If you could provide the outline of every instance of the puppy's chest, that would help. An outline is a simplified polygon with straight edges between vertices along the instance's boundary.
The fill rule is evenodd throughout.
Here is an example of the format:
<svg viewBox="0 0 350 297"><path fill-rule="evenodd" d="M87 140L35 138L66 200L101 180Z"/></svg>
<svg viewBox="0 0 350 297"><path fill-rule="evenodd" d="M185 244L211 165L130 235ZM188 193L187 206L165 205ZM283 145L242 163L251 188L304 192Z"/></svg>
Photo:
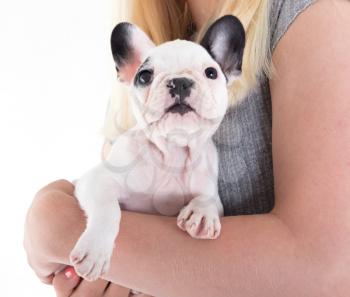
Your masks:
<svg viewBox="0 0 350 297"><path fill-rule="evenodd" d="M153 156L148 155L143 157L130 171L123 175L122 181L123 195L118 198L120 204L123 209L133 211L151 213L158 213L163 215L172 216L177 215L181 208L185 206L193 197L193 193L191 193L190 179L193 172L178 164L183 164L182 156L174 156L173 160L165 164Z"/></svg>

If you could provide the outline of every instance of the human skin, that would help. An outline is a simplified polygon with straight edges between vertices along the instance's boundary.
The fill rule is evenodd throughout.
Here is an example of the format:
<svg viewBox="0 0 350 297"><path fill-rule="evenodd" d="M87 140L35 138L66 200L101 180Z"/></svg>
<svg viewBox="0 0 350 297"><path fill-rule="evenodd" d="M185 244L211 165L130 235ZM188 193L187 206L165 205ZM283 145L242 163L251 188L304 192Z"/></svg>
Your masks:
<svg viewBox="0 0 350 297"><path fill-rule="evenodd" d="M270 214L230 217L222 218L222 235L215 241L193 240L177 228L175 218L123 212L120 231L107 280L157 296L211 296L258 296L262 297L279 296L291 297L300 296L350 296L350 199L350 86L348 82L350 71L350 3L345 0L320 0L299 16L279 43L273 54L273 58L276 74L270 82L273 114L273 155L275 186L275 207ZM31 265L38 275L44 277L50 275L61 263L68 264L68 255L84 228L85 220L76 200L72 196L74 186L64 181L59 181L47 186L38 193L28 214L25 236L25 245Z"/></svg>

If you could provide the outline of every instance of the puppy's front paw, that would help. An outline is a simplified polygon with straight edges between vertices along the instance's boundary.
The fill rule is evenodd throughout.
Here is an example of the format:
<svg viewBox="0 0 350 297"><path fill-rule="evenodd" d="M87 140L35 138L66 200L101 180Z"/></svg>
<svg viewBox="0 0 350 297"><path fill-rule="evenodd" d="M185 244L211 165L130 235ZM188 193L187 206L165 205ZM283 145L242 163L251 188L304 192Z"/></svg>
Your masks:
<svg viewBox="0 0 350 297"><path fill-rule="evenodd" d="M113 240L110 244L105 240L100 240L100 237L94 236L88 233L83 233L82 235L71 252L70 256L70 260L76 271L78 275L89 281L93 281L96 280L107 272L109 268L111 256L113 251Z"/></svg>
<svg viewBox="0 0 350 297"><path fill-rule="evenodd" d="M179 214L177 219L177 223L178 227L184 231L187 231L193 238L202 239L216 239L220 234L221 229L221 225L219 216L218 211L215 205L211 205L205 206L200 203L190 203L182 209Z"/></svg>

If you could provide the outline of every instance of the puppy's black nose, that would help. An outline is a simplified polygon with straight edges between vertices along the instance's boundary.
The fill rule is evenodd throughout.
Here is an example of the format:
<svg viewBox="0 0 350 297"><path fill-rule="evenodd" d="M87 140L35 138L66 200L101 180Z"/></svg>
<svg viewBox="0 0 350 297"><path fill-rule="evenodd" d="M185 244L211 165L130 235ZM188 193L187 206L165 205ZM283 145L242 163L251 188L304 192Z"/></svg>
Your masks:
<svg viewBox="0 0 350 297"><path fill-rule="evenodd" d="M183 77L179 77L181 78L175 78L169 81L167 85L167 86L172 97L175 97L176 101L182 102L186 97L190 96L191 90L194 84L194 82L190 79Z"/></svg>

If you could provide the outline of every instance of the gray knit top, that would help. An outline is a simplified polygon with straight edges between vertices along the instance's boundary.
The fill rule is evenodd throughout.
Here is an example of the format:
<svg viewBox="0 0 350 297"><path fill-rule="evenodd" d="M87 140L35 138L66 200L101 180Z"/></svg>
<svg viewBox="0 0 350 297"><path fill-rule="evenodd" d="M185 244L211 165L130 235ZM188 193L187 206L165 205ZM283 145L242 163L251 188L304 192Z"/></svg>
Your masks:
<svg viewBox="0 0 350 297"><path fill-rule="evenodd" d="M258 86L237 106L229 109L222 123L214 137L219 155L219 193L225 209L225 215L259 214L268 212L274 207L274 190L272 156L272 121L271 98L267 76L261 76ZM311 4L314 0L266 0L271 2L270 18L271 34L270 46L272 53L280 39L285 33L296 17Z"/></svg>

